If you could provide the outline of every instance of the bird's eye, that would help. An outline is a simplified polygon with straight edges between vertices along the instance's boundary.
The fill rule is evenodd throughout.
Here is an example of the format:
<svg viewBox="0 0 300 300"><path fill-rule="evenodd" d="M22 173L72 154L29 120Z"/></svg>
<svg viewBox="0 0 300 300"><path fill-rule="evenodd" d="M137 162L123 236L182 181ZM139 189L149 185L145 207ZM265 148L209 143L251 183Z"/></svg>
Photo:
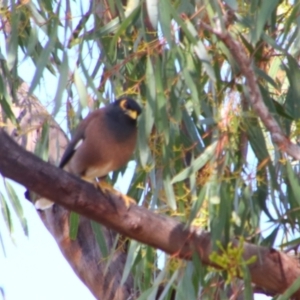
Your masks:
<svg viewBox="0 0 300 300"><path fill-rule="evenodd" d="M126 110L130 109L130 106L127 100L122 100L120 103L120 107L124 110Z"/></svg>

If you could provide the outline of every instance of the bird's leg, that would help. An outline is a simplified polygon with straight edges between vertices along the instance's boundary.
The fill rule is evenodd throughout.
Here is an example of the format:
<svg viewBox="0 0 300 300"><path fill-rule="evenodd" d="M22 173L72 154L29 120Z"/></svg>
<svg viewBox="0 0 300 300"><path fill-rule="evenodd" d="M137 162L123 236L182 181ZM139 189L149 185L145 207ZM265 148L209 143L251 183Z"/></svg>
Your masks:
<svg viewBox="0 0 300 300"><path fill-rule="evenodd" d="M114 190L113 186L109 184L109 183L105 181L105 177L100 177L102 178L95 178L94 180L94 184L95 188L101 190L106 196L108 192L112 192L113 194Z"/></svg>
<svg viewBox="0 0 300 300"><path fill-rule="evenodd" d="M108 183L102 180L100 179L102 178L96 178L92 179L88 177L82 176L81 179L88 182L93 184L95 188L100 190L105 194L107 194L108 191L113 191L113 187Z"/></svg>
<svg viewBox="0 0 300 300"><path fill-rule="evenodd" d="M105 177L101 177L99 178L95 178L92 182L95 187L95 188L101 190L106 196L108 192L109 193L112 193L116 195L122 199L125 204L125 205L128 209L132 204L136 204L136 203L133 199L128 196L121 193L113 188L110 184L105 181ZM90 178L88 181L91 182Z"/></svg>

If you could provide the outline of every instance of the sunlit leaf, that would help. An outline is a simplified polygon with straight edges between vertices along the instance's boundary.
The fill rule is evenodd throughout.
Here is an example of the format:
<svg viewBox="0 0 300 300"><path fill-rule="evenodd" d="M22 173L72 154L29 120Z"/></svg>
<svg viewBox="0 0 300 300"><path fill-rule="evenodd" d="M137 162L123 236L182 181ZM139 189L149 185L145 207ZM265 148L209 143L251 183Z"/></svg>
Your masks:
<svg viewBox="0 0 300 300"><path fill-rule="evenodd" d="M76 68L74 72L74 82L78 93L81 106L83 108L87 107L88 103L88 95L85 84L84 83L82 79L78 69Z"/></svg>
<svg viewBox="0 0 300 300"><path fill-rule="evenodd" d="M217 146L217 142L213 142L210 146L206 148L202 154L194 160L191 166L189 166L183 170L172 179L171 182L173 184L177 182L181 181L185 179L192 174L196 172L201 168L211 159L215 152Z"/></svg>

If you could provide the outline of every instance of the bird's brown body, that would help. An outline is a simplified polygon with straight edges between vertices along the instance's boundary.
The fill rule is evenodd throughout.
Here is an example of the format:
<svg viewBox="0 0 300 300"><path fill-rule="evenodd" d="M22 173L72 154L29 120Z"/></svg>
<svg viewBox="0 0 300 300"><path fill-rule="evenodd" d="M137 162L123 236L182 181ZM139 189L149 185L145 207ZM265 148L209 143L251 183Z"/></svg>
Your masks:
<svg viewBox="0 0 300 300"><path fill-rule="evenodd" d="M83 177L87 179L92 179L98 177L102 177L106 175L110 172L118 169L127 163L131 156L135 148L137 137L137 127L130 123L127 124L122 122L118 123L118 119L113 119L118 116L111 116L112 120L110 121L117 123L114 129L119 133L113 134L110 131L104 130L104 123L108 121L109 116L106 115L106 110L104 107L93 112L85 119L81 123L77 129L73 138L66 150L60 165L62 167L72 174ZM68 155L72 150L82 139L82 142L71 158L67 160ZM96 141L97 137L93 134L86 135L86 132L97 132L101 129L101 140ZM92 152L89 151L90 147L94 148ZM130 134L126 134L129 128ZM85 155L88 151L91 155Z"/></svg>
<svg viewBox="0 0 300 300"><path fill-rule="evenodd" d="M59 167L64 169L70 173L80 177L86 181L95 182L95 178L106 176L109 172L117 170L126 164L130 158L135 148L137 137L137 130L136 123L138 115L141 113L141 109L137 103L133 100L125 97L118 100L103 108L97 110L93 112L85 119L80 123L72 139L68 145L62 157ZM38 209L45 209L51 206L53 203L46 199L35 204Z"/></svg>

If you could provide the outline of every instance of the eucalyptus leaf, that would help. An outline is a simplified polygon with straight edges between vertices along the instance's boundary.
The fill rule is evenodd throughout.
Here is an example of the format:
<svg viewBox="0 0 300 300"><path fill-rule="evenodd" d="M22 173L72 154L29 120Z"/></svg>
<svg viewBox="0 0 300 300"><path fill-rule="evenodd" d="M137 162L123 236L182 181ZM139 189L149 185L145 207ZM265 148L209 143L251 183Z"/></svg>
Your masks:
<svg viewBox="0 0 300 300"><path fill-rule="evenodd" d="M213 156L215 152L217 145L217 141L215 141L209 146L204 150L204 152L195 159L192 164L183 170L175 176L173 178L171 181L172 184L184 180L190 176L192 174L196 172L206 164Z"/></svg>

